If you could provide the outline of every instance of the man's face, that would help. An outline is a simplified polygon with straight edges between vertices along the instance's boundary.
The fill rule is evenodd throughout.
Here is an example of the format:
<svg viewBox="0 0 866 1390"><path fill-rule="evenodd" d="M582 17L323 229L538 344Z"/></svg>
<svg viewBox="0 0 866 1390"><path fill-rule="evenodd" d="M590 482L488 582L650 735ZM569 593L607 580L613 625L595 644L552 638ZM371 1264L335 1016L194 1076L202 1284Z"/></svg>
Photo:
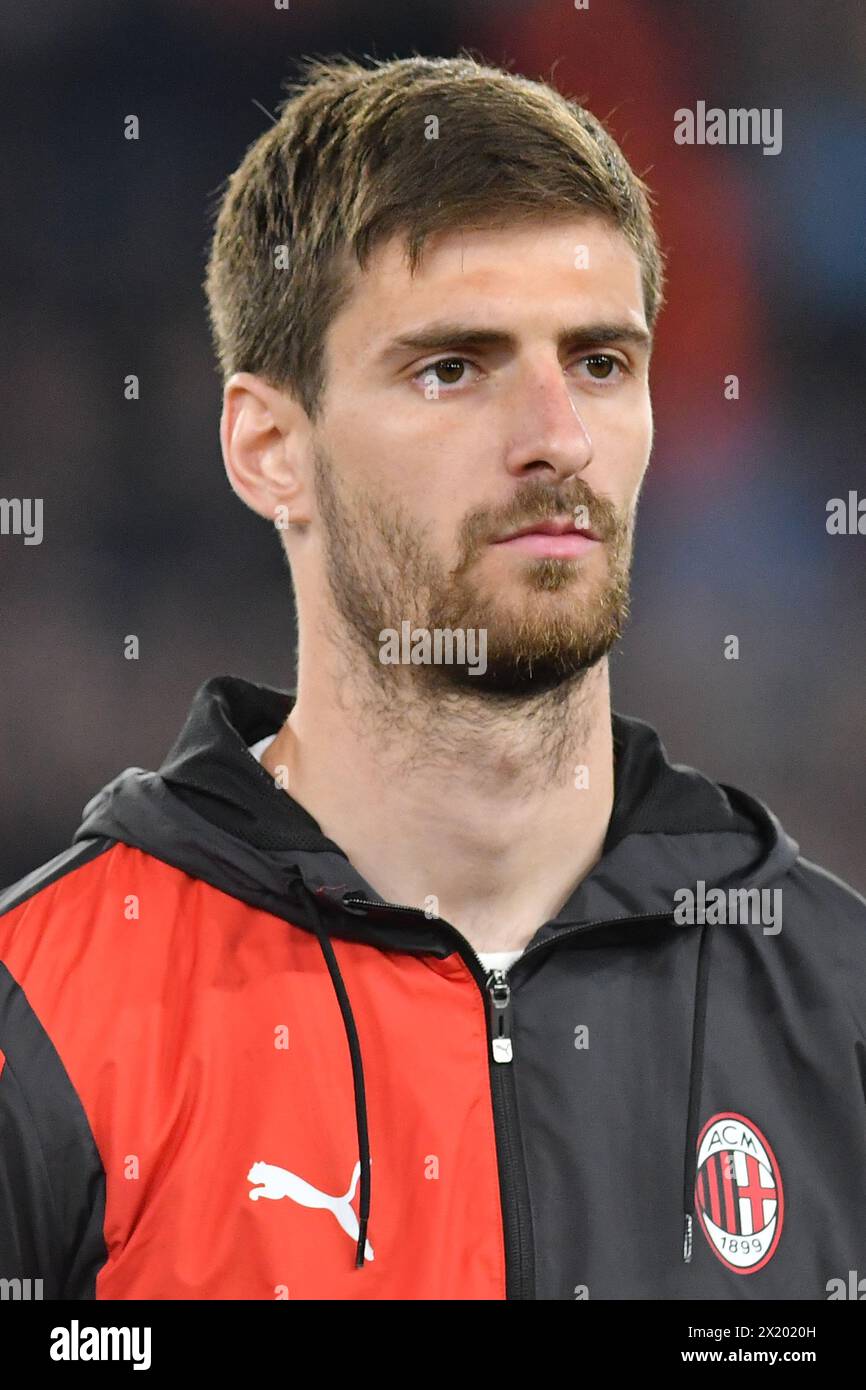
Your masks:
<svg viewBox="0 0 866 1390"><path fill-rule="evenodd" d="M326 346L326 391L314 433L316 500L321 525L323 578L349 635L379 672L394 680L395 667L379 664L384 629L419 628L486 631L486 672L482 675L456 665L411 666L408 678L431 686L524 697L560 686L595 664L617 639L626 615L634 510L652 445L648 338L638 260L621 233L595 215L501 230L476 230L439 236L426 245L421 269L411 278L397 238L377 250L329 331ZM571 534L503 539L545 522L569 526Z"/></svg>

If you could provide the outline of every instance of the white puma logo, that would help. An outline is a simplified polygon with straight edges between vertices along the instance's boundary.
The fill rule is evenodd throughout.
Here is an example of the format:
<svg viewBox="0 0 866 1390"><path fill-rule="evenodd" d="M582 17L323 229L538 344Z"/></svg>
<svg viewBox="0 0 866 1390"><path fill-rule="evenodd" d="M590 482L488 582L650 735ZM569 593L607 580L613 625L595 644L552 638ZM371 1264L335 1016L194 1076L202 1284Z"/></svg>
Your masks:
<svg viewBox="0 0 866 1390"><path fill-rule="evenodd" d="M345 1195L332 1196L322 1192L300 1177L284 1168L260 1161L253 1164L246 1177L249 1182L257 1184L248 1194L252 1201L262 1197L276 1200L285 1197L301 1205L311 1208L326 1208L333 1212L342 1229L357 1243L360 1230L359 1221L351 1205L360 1175L360 1161L356 1162L349 1187ZM365 1258L372 1261L375 1257L368 1239L365 1243Z"/></svg>

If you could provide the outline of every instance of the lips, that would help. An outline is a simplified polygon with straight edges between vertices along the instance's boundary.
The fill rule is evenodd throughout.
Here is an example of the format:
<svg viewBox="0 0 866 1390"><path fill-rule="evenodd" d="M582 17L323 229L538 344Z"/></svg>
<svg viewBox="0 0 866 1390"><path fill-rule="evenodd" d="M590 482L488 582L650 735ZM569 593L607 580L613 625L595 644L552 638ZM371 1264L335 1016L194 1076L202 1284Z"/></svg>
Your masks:
<svg viewBox="0 0 866 1390"><path fill-rule="evenodd" d="M524 536L535 535L559 537L564 536L582 536L589 540L597 541L599 537L589 528L577 528L570 518L555 518L547 521L533 522L517 529L498 539L497 543L504 543Z"/></svg>
<svg viewBox="0 0 866 1390"><path fill-rule="evenodd" d="M569 516L531 522L515 529L493 543L497 549L539 559L572 560L587 555L599 546L601 538L589 528L577 528Z"/></svg>

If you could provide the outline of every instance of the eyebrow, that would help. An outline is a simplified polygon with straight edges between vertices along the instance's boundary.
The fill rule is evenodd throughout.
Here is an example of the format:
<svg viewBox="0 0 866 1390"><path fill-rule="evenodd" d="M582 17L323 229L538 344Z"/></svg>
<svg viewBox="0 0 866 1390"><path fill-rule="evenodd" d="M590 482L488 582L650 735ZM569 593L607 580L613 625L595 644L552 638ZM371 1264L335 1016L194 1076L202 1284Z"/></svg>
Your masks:
<svg viewBox="0 0 866 1390"><path fill-rule="evenodd" d="M432 352L460 347L469 350L497 349L515 351L519 340L510 332L483 328L454 321L433 323L413 332L401 335L388 342L380 355L383 361L408 351ZM652 344L652 333L631 323L607 321L564 329L557 337L558 350L580 350L585 348L627 343L648 350Z"/></svg>

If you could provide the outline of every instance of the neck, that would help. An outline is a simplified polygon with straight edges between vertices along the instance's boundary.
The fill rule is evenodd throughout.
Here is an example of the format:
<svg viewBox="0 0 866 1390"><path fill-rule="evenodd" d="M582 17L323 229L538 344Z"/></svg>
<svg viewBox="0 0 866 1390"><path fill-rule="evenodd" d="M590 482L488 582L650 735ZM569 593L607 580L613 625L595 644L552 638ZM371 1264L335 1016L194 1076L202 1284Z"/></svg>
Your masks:
<svg viewBox="0 0 866 1390"><path fill-rule="evenodd" d="M297 697L292 713L262 760L272 775L283 769L281 782L385 901L425 909L455 926L477 951L521 950L544 923L554 917L600 857L613 802L613 754L607 662L603 661L566 686L540 696L503 702L472 692L435 693L422 688L417 668L388 668L388 685L341 668L333 649L308 653L300 646Z"/></svg>

